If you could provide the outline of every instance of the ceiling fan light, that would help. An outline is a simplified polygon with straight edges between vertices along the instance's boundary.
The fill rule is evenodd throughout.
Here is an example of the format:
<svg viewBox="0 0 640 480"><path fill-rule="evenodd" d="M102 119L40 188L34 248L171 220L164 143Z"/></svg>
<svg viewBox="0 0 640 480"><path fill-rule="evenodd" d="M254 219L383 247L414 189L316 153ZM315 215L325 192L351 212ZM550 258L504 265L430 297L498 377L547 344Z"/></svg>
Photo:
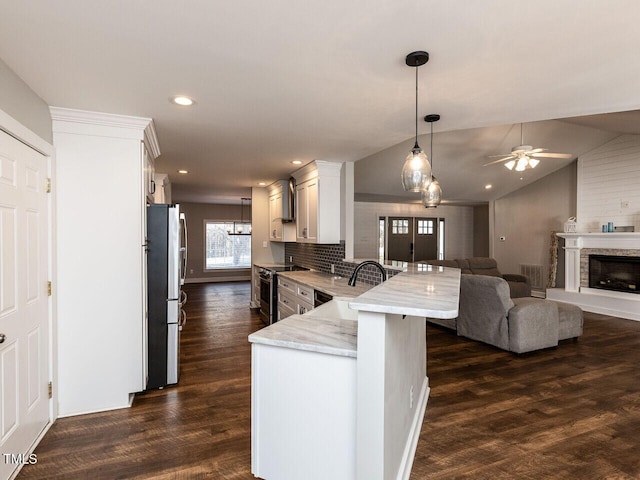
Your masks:
<svg viewBox="0 0 640 480"><path fill-rule="evenodd" d="M528 162L530 167L533 168L535 168L540 162L540 160L532 158L530 158Z"/></svg>
<svg viewBox="0 0 640 480"><path fill-rule="evenodd" d="M411 153L407 156L402 170L401 177L404 190L412 192L419 192L428 186L431 179L431 167L429 163L427 155L419 148L414 148Z"/></svg>
<svg viewBox="0 0 640 480"><path fill-rule="evenodd" d="M509 170L513 170L514 166L516 165L516 161L515 160L511 160L505 164L505 167L509 169Z"/></svg>
<svg viewBox="0 0 640 480"><path fill-rule="evenodd" d="M528 157L525 156L518 159L515 169L517 171L523 171L527 168L528 164Z"/></svg>

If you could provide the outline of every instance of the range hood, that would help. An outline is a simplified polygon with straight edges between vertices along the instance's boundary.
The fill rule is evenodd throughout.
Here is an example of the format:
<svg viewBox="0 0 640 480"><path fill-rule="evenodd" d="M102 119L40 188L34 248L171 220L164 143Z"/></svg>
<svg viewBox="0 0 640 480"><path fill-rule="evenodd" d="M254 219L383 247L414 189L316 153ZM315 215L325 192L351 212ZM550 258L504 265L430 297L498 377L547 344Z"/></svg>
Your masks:
<svg viewBox="0 0 640 480"><path fill-rule="evenodd" d="M281 210L278 210L277 215L273 220L280 220L284 223L295 222L295 180L292 176L289 180L279 180L273 183L270 187L270 195L282 193Z"/></svg>

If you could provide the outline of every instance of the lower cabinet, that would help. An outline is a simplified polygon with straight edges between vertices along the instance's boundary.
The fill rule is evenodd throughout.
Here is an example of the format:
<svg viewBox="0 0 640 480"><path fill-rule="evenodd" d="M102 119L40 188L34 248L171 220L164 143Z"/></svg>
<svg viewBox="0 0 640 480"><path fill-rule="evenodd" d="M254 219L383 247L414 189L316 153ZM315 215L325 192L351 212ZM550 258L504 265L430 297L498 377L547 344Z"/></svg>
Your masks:
<svg viewBox="0 0 640 480"><path fill-rule="evenodd" d="M356 476L356 404L357 372L356 358L252 343L252 416L251 466L253 475L258 478L282 480L354 480Z"/></svg>
<svg viewBox="0 0 640 480"><path fill-rule="evenodd" d="M298 283L278 275L278 321L295 314L303 314L314 308L314 292L313 288Z"/></svg>

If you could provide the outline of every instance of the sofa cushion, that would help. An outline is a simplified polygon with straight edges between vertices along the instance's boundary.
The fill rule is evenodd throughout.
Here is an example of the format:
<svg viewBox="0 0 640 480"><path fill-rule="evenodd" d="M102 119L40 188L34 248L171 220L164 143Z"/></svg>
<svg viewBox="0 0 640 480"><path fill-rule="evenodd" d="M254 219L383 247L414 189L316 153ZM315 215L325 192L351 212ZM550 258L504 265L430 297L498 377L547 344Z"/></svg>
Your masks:
<svg viewBox="0 0 640 480"><path fill-rule="evenodd" d="M572 338L576 338L582 335L583 331L583 310L578 306L562 302L555 301L558 311L559 326L558 331L558 339L561 340Z"/></svg>
<svg viewBox="0 0 640 480"><path fill-rule="evenodd" d="M474 257L468 259L469 268L473 274L485 275L489 276L502 277L502 275L498 269L496 260L492 258L488 257Z"/></svg>
<svg viewBox="0 0 640 480"><path fill-rule="evenodd" d="M528 282L514 281L509 281L508 279L508 283L510 290L510 295L512 299L518 298L522 298L531 297L531 287Z"/></svg>
<svg viewBox="0 0 640 480"><path fill-rule="evenodd" d="M471 274L473 273L470 268L469 264L468 259L456 259L455 261L457 264L458 268L460 268L462 274Z"/></svg>

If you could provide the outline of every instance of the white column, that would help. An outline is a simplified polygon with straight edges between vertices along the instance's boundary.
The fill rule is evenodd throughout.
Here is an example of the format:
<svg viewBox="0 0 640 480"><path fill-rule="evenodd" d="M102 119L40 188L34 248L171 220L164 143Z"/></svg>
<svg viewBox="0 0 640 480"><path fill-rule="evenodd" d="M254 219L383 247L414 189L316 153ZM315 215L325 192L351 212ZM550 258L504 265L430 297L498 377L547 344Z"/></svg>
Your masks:
<svg viewBox="0 0 640 480"><path fill-rule="evenodd" d="M366 480L383 478L384 466L384 444L385 434L384 430L385 410L385 372L386 314L360 311L358 315L357 397L356 420L356 480Z"/></svg>
<svg viewBox="0 0 640 480"><path fill-rule="evenodd" d="M580 286L580 260L581 242L579 238L566 238L565 243L565 291L575 292L579 292Z"/></svg>

